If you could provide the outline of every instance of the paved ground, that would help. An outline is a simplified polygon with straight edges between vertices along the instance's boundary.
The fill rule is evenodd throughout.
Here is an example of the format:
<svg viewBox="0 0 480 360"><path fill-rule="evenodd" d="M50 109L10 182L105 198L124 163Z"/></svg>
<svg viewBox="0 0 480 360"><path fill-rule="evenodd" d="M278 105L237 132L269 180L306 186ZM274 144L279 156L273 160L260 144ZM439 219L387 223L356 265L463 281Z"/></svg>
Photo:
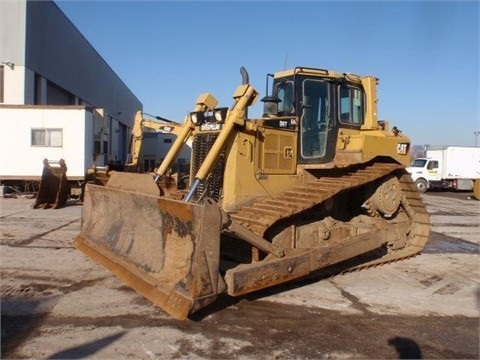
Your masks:
<svg viewBox="0 0 480 360"><path fill-rule="evenodd" d="M479 243L480 202L467 199L468 193L439 193L423 194L431 216L432 230L430 241L423 254L405 261L322 280L304 281L238 299L224 297L212 307L186 321L177 321L152 305L72 247L72 241L80 227L81 206L71 206L58 210L31 210L32 199L0 199L1 350L3 358L76 358L123 359L186 358L190 359L229 358L243 359L262 358L284 359L291 358L337 359L354 358L479 358L479 292L480 276Z"/></svg>

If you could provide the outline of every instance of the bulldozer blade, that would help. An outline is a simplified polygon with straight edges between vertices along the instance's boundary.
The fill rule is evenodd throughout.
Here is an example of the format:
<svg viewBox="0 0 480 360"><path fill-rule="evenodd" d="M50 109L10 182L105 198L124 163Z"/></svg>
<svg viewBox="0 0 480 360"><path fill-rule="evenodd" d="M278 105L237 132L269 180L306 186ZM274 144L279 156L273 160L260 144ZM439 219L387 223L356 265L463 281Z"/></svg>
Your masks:
<svg viewBox="0 0 480 360"><path fill-rule="evenodd" d="M226 286L219 272L220 238L222 222L221 211L215 203L207 202L203 205L193 204L110 186L105 187L87 183L84 201L81 230L75 241L75 246L99 264L102 265L146 298L178 319L184 319L190 314L206 306L215 300L217 294L224 291Z"/></svg>
<svg viewBox="0 0 480 360"><path fill-rule="evenodd" d="M45 160L41 178L39 188L33 208L35 209L40 208L45 208L43 209L52 208L56 209L65 205L69 195L69 187L66 174L67 168L64 160L60 160L58 163L59 166L51 166L46 158Z"/></svg>

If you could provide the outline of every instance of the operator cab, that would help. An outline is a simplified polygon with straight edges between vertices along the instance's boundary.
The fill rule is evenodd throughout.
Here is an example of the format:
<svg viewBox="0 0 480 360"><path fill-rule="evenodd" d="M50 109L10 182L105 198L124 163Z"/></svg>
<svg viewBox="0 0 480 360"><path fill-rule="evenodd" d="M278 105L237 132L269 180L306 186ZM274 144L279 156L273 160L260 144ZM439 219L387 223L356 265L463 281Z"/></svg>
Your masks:
<svg viewBox="0 0 480 360"><path fill-rule="evenodd" d="M263 100L264 104L264 116L297 118L299 123L298 154L298 163L302 164L331 162L335 155L336 139L340 128L359 129L365 120L366 101L365 92L357 76L335 73L325 70L301 68L297 68L283 77L282 73L274 78L271 97L267 95ZM291 122L285 121L278 121L279 127L286 127L290 128Z"/></svg>

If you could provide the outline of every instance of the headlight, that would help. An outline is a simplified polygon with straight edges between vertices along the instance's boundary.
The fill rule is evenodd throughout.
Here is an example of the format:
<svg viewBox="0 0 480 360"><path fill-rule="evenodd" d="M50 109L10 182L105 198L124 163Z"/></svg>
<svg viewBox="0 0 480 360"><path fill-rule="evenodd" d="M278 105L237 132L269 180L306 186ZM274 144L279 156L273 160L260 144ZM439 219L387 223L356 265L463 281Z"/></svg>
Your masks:
<svg viewBox="0 0 480 360"><path fill-rule="evenodd" d="M202 123L204 121L205 115L203 112L191 112L190 114L190 118L193 124L198 125Z"/></svg>
<svg viewBox="0 0 480 360"><path fill-rule="evenodd" d="M227 107L223 108L218 108L213 110L214 117L217 122L222 123L226 120L228 109Z"/></svg>

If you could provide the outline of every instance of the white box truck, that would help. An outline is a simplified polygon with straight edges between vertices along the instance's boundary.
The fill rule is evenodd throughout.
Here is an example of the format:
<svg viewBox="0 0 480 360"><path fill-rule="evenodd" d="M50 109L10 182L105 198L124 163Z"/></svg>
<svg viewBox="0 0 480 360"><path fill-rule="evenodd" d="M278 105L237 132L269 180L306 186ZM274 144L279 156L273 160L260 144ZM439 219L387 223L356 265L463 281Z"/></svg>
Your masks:
<svg viewBox="0 0 480 360"><path fill-rule="evenodd" d="M427 149L425 158L416 158L407 169L416 185L418 190L423 193L428 189L434 189L472 190L473 186L473 179L480 179L480 147L446 146L441 147L434 147Z"/></svg>

